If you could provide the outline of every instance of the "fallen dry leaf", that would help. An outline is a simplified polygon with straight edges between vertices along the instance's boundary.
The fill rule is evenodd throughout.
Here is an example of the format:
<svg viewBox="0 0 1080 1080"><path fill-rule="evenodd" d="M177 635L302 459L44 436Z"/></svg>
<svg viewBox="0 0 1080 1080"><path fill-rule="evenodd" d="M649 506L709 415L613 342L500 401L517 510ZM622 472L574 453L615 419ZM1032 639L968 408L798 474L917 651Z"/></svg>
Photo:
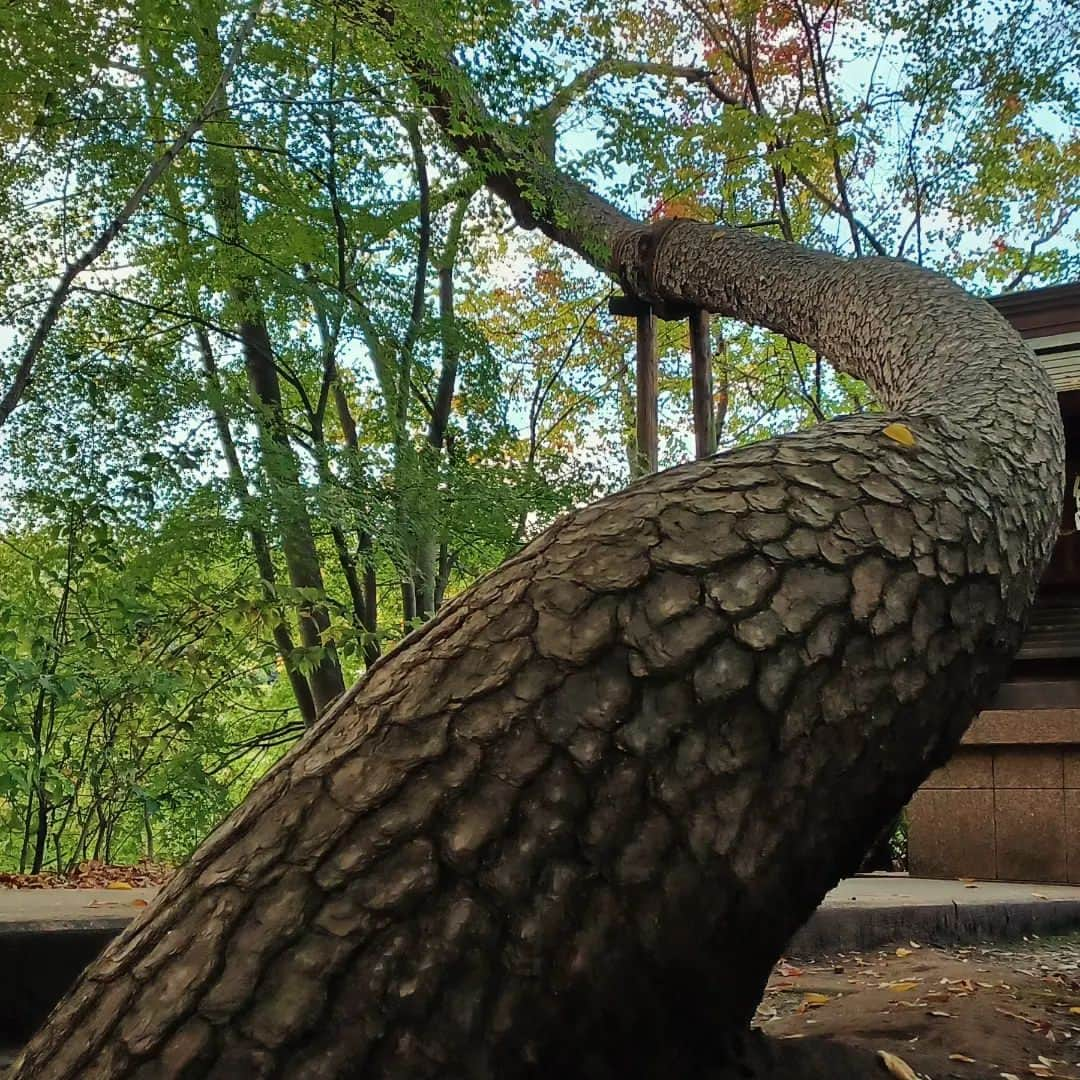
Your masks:
<svg viewBox="0 0 1080 1080"><path fill-rule="evenodd" d="M130 883L122 881L110 881L105 886L106 889L111 890L130 890L134 887Z"/></svg>
<svg viewBox="0 0 1080 1080"><path fill-rule="evenodd" d="M132 901L132 907L142 908L148 906L148 901L142 898L137 898Z"/></svg>
<svg viewBox="0 0 1080 1080"><path fill-rule="evenodd" d="M909 980L903 980L897 982L889 983L887 988L896 992L907 992L917 988L919 985L919 981Z"/></svg>
<svg viewBox="0 0 1080 1080"><path fill-rule="evenodd" d="M891 1075L899 1080L919 1080L918 1076L904 1060L893 1054L883 1050L879 1050L878 1055Z"/></svg>
<svg viewBox="0 0 1080 1080"><path fill-rule="evenodd" d="M898 957L903 958L911 955L913 951L909 948L899 947L895 951L895 955Z"/></svg>
<svg viewBox="0 0 1080 1080"><path fill-rule="evenodd" d="M975 1059L960 1053L949 1054L948 1060L965 1063L975 1063Z"/></svg>
<svg viewBox="0 0 1080 1080"><path fill-rule="evenodd" d="M831 1000L830 996L822 993L807 993L803 999L803 1004L807 1007L814 1008L819 1007L827 1003Z"/></svg>
<svg viewBox="0 0 1080 1080"><path fill-rule="evenodd" d="M163 884L171 874L171 868L166 865L144 861L134 865L118 866L95 861L86 861L67 873L44 872L37 874L20 874L0 873L0 888L23 889L94 889L107 888L110 881L123 881L134 887L149 887Z"/></svg>

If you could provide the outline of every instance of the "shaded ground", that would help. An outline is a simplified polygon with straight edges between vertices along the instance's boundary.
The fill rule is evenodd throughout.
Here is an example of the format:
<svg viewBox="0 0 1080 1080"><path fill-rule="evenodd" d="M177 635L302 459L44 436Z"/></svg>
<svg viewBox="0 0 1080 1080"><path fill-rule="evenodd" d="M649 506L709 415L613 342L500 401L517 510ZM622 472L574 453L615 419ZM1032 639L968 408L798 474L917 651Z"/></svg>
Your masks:
<svg viewBox="0 0 1080 1080"><path fill-rule="evenodd" d="M758 1023L766 1034L785 1040L821 1036L854 1046L893 1054L920 1076L941 1080L994 1080L1035 1077L1080 1080L1080 935L1044 940L1031 938L1015 943L937 948L909 946L781 963L777 967L758 1012ZM894 1075L911 1080L899 1063L893 1063ZM883 1062L878 1076L890 1075Z"/></svg>

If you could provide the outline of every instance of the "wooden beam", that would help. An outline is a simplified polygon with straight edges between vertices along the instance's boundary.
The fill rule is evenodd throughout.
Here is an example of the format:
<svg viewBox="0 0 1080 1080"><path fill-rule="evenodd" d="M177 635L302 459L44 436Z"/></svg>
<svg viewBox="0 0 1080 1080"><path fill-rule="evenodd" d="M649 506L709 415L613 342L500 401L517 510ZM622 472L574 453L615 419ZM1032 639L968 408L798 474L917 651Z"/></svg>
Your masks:
<svg viewBox="0 0 1080 1080"><path fill-rule="evenodd" d="M656 472L658 468L658 363L656 332L656 318L651 309L637 315L637 342L636 386L637 408L636 425L639 475Z"/></svg>
<svg viewBox="0 0 1080 1080"><path fill-rule="evenodd" d="M692 309L682 305L677 305L656 299L650 302L622 294L616 294L608 298L608 313L614 316L635 317L650 309L658 319L666 321L678 321L689 317Z"/></svg>
<svg viewBox="0 0 1080 1080"><path fill-rule="evenodd" d="M650 304L632 297L621 294L609 296L608 309L610 315L625 317L636 317L651 310Z"/></svg>
<svg viewBox="0 0 1080 1080"><path fill-rule="evenodd" d="M714 405L711 347L709 334L710 316L708 312L697 309L689 315L692 376L692 398L696 456L699 460L716 452L717 441L716 420Z"/></svg>

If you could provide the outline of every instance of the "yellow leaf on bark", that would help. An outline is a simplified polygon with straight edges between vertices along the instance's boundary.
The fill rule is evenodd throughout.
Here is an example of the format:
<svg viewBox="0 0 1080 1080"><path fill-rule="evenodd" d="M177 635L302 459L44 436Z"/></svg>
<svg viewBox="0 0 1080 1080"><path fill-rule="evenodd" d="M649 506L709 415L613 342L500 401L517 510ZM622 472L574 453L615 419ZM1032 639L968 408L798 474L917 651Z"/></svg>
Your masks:
<svg viewBox="0 0 1080 1080"><path fill-rule="evenodd" d="M894 422L885 427L882 433L887 437L905 446L911 447L915 445L915 437L909 428L905 425L900 423Z"/></svg>

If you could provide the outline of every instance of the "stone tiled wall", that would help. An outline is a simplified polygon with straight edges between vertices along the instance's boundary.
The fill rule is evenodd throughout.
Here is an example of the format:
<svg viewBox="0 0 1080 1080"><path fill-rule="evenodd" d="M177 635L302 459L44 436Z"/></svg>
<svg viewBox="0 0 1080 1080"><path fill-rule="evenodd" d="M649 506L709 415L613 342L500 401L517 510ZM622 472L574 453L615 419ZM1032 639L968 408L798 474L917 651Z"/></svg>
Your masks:
<svg viewBox="0 0 1080 1080"><path fill-rule="evenodd" d="M977 719L953 759L930 777L909 804L909 871L916 876L1080 883L1080 710L1026 710L984 713Z"/></svg>

